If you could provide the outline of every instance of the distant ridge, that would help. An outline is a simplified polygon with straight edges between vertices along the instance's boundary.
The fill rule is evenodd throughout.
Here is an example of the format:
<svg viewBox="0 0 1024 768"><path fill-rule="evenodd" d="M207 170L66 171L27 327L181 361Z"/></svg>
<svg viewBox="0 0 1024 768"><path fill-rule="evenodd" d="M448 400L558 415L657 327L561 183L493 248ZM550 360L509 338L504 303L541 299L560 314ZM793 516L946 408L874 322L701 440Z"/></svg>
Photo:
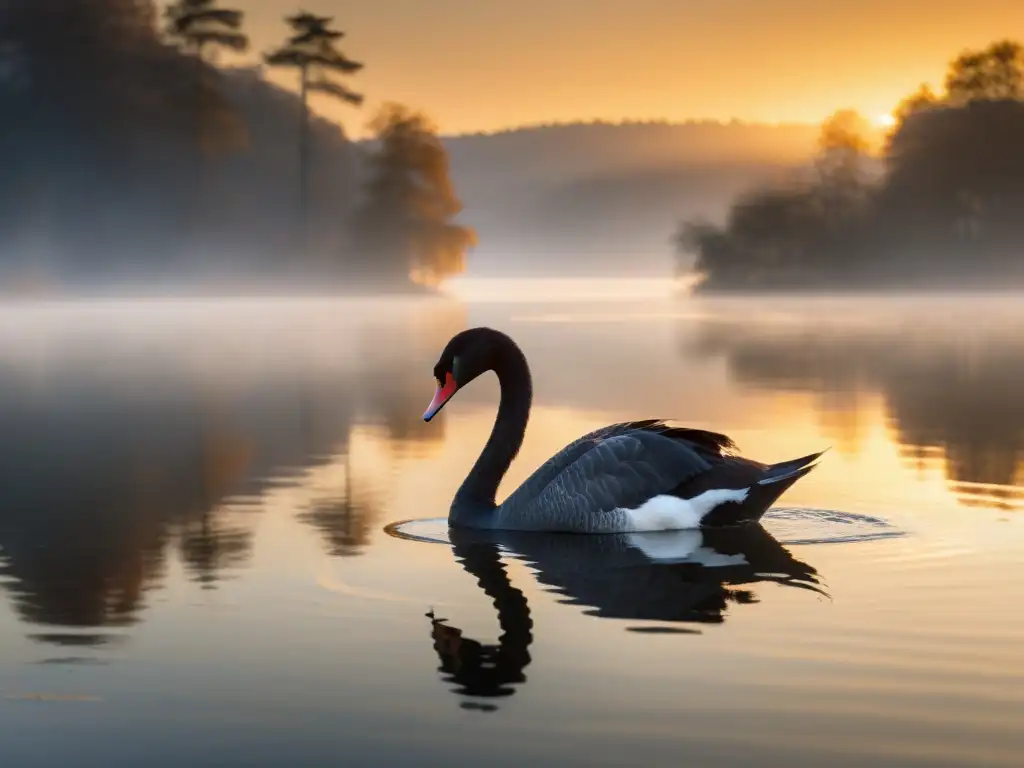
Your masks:
<svg viewBox="0 0 1024 768"><path fill-rule="evenodd" d="M636 277L668 276L673 270L671 238L681 219L701 216L720 220L736 195L748 188L770 181L808 162L815 149L820 127L808 123L763 124L740 121L694 120L685 122L646 121L555 123L441 137L450 155L452 175L465 209L462 220L478 229L480 245L470 258L469 276L527 276L622 275L624 263Z"/></svg>
<svg viewBox="0 0 1024 768"><path fill-rule="evenodd" d="M816 123L807 123L796 121L782 121L776 122L743 120L738 118L723 120L708 118L696 118L681 121L628 119L617 121L595 119L587 121L557 121L542 123L527 123L494 130L468 131L441 134L441 139L490 138L508 135L582 127L605 128L656 127L681 128L696 126L704 127L709 126L727 127L734 126L750 128L809 129L816 133L820 126Z"/></svg>

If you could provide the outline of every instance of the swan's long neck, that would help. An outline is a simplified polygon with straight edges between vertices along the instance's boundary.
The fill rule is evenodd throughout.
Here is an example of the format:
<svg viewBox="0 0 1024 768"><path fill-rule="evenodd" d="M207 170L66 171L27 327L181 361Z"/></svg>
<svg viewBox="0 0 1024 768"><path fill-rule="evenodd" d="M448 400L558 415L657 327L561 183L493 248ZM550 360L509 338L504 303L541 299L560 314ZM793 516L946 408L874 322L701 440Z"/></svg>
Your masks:
<svg viewBox="0 0 1024 768"><path fill-rule="evenodd" d="M476 522L486 526L485 519L491 517L497 505L495 501L499 485L522 445L532 403L532 382L528 364L522 352L516 345L509 343L502 350L494 367L500 386L500 403L490 436L479 457L454 497L451 509L452 521L469 524L476 517Z"/></svg>

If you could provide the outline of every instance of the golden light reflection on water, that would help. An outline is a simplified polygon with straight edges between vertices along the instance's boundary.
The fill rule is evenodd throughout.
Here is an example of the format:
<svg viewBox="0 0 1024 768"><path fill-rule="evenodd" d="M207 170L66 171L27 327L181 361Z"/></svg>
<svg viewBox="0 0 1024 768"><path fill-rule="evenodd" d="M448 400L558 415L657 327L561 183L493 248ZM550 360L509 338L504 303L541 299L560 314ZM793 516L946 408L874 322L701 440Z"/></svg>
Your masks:
<svg viewBox="0 0 1024 768"><path fill-rule="evenodd" d="M835 436L846 453L866 453L858 443L860 433L884 423L889 441L897 448L903 465L914 468L922 479L943 471L950 491L964 504L1020 510L1024 504L1019 485L1024 464L1024 409L1020 395L1024 374L1024 342L1016 331L1021 317L987 325L983 304L973 317L943 317L941 307L923 321L910 312L901 322L862 326L817 321L781 328L723 322L708 326L691 352L725 357L732 377L740 386L769 392L806 393L819 417L823 434ZM881 415L858 401L878 398L884 410Z"/></svg>
<svg viewBox="0 0 1024 768"><path fill-rule="evenodd" d="M812 764L949 759L974 765L1013 765L1023 746L1014 724L1024 712L1021 603L1022 487L1024 349L1006 305L848 304L782 302L670 301L561 305L445 301L284 303L166 307L142 319L139 306L36 310L17 333L0 332L0 555L10 612L0 613L0 662L20 691L64 694L34 661L135 659L175 670L158 681L165 696L196 695L219 713L234 706L243 725L297 710L314 720L326 712L353 744L384 718L415 718L442 733L464 732L456 700L498 712L509 730L568 740L598 763L626 743L636 759L685 754L747 765L752 754ZM397 519L444 517L452 495L488 436L498 396L493 379L476 381L428 425L422 422L436 356L453 332L477 323L501 327L520 341L534 368L536 398L526 441L502 488L507 493L564 443L599 425L623 419L664 416L731 434L746 454L770 462L833 446L824 463L783 497L781 505L872 515L888 521L906 536L850 545L786 545L760 540L729 544L762 567L729 575L622 561L580 547L529 549L497 561L486 548L464 552L391 538L381 529ZM105 665L75 665L79 689L117 707L133 687ZM807 568L823 593L777 584L765 573ZM492 730L491 748L526 757L519 740ZM245 701L224 697L242 680L256 695ZM188 672L198 658L209 664L206 679ZM302 704L281 697L301 687ZM499 700L467 693L504 691Z"/></svg>

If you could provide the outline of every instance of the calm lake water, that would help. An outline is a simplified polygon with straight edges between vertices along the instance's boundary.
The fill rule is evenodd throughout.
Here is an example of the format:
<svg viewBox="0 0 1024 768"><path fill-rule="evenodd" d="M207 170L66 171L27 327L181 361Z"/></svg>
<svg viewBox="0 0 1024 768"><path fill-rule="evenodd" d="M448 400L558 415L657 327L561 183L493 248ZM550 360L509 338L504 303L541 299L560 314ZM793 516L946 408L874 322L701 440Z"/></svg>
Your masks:
<svg viewBox="0 0 1024 768"><path fill-rule="evenodd" d="M498 303L431 299L25 305L0 309L0 766L666 765L676 766L1021 766L1024 738L1024 300L683 300L632 294L620 301L534 294L532 301ZM486 439L498 399L493 376L473 383L429 425L420 420L433 391L432 365L448 337L479 323L501 328L519 340L533 367L536 397L526 445L502 487L505 493L564 443L604 422L660 416L731 434L747 456L774 462L834 446L822 465L785 495L760 528L727 535L667 534L667 559L653 559L616 537L521 537L494 544L449 538L443 519L452 495Z"/></svg>

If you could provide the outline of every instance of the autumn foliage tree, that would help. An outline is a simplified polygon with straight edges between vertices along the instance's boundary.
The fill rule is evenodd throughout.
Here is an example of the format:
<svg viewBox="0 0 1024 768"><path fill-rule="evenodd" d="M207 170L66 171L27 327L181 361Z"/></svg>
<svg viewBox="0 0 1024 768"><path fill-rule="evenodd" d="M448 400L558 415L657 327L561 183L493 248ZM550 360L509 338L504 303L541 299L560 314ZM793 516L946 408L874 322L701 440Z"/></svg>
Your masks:
<svg viewBox="0 0 1024 768"><path fill-rule="evenodd" d="M448 156L433 126L426 117L399 105L389 104L384 107L371 123L376 145L368 157L368 175L363 202L357 212L354 227L358 251L364 261L364 274L371 279L385 278L390 281L411 281L425 285L434 285L465 270L466 252L477 243L475 231L454 221L462 208L449 174Z"/></svg>

